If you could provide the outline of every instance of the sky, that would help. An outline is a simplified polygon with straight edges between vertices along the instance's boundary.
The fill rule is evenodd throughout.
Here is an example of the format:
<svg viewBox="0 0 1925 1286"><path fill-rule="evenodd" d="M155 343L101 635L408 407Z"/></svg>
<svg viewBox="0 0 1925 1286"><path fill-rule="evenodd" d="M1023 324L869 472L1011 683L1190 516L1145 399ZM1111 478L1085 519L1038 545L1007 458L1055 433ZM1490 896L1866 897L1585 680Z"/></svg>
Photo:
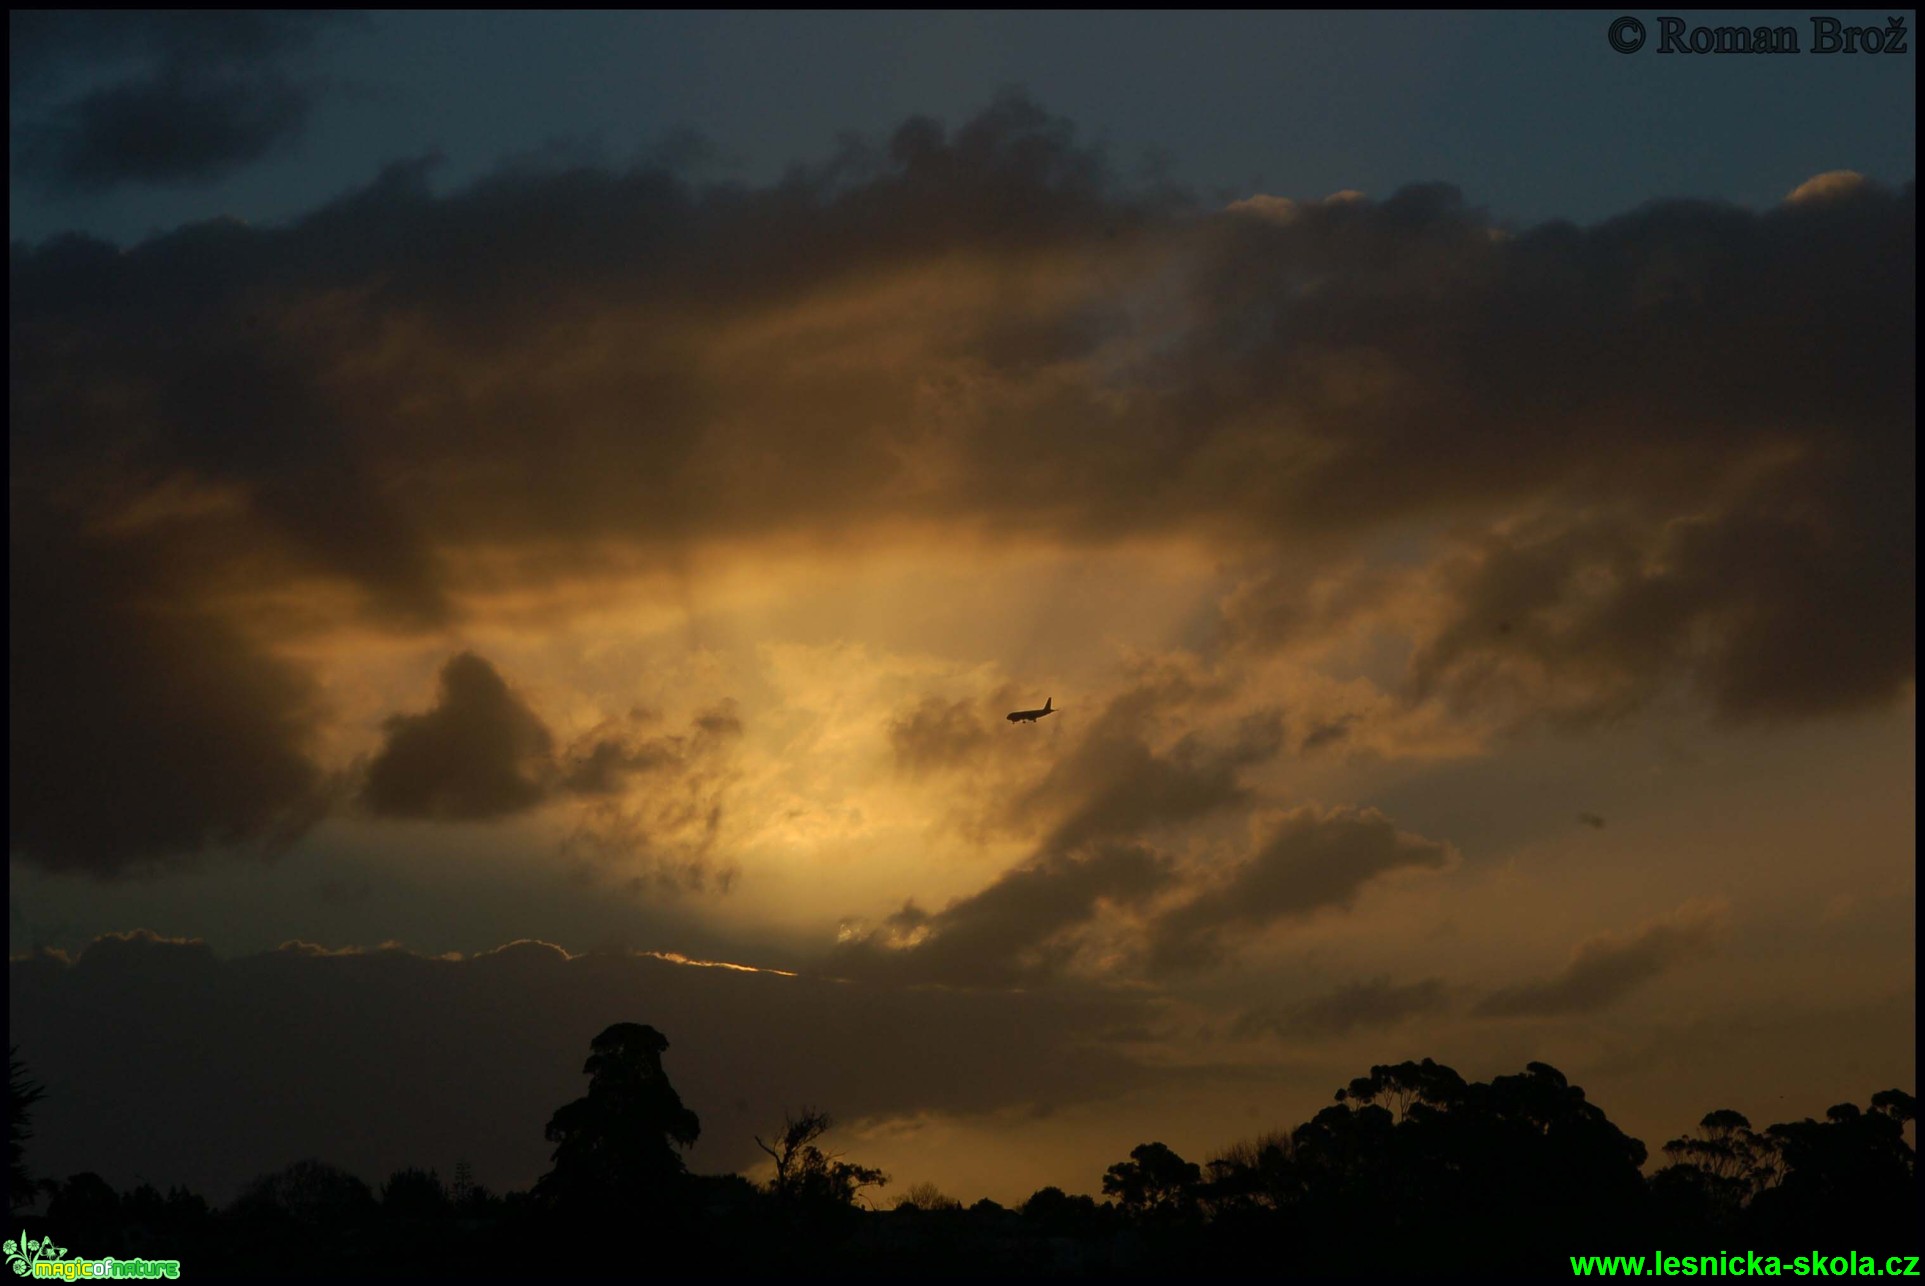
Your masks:
<svg viewBox="0 0 1925 1286"><path fill-rule="evenodd" d="M1915 78L1910 54L1815 55L1803 14L1797 55L1669 55L1612 50L1608 15L13 14L10 18L10 1040L45 1084L29 1167L232 1194L250 1177L314 1154L375 1179L410 1164L521 1188L547 1168L546 1116L579 1092L587 1041L614 1021L659 1027L669 1076L703 1124L692 1167L758 1174L754 1139L804 1103L836 1114L835 1146L909 1184L1014 1203L1044 1184L1096 1192L1104 1168L1153 1138L1192 1158L1313 1113L1371 1064L1431 1056L1476 1079L1552 1062L1653 1151L1719 1107L1769 1124L1915 1082Z"/></svg>

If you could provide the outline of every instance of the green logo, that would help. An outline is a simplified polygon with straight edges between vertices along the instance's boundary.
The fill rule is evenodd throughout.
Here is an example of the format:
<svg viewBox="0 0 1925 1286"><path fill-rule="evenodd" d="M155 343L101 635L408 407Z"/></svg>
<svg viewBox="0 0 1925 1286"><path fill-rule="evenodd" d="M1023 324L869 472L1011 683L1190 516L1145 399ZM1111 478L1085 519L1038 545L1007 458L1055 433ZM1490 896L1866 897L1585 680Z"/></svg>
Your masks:
<svg viewBox="0 0 1925 1286"><path fill-rule="evenodd" d="M35 1265L45 1262L55 1262L61 1260L67 1253L66 1249L54 1246L50 1237L38 1240L30 1239L23 1230L19 1240L8 1239L4 1246L9 1265L15 1274L21 1276L33 1275Z"/></svg>
<svg viewBox="0 0 1925 1286"><path fill-rule="evenodd" d="M12 1270L17 1276L68 1281L106 1279L179 1278L180 1270L178 1260L117 1259L110 1257L103 1260L66 1260L67 1249L53 1245L50 1237L35 1240L28 1238L23 1230L19 1240L8 1239L3 1246Z"/></svg>

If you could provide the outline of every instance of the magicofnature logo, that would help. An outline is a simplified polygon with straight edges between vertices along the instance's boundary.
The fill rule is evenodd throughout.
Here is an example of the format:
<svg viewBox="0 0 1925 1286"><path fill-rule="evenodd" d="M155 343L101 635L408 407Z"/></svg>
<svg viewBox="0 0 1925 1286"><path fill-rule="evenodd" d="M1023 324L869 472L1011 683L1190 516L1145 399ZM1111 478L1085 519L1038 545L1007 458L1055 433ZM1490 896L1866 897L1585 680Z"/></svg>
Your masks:
<svg viewBox="0 0 1925 1286"><path fill-rule="evenodd" d="M9 1265L17 1276L33 1275L35 1265L44 1262L57 1262L65 1256L67 1249L54 1246L50 1237L37 1240L31 1239L23 1231L18 1241L10 1239L5 1242L4 1247Z"/></svg>
<svg viewBox="0 0 1925 1286"><path fill-rule="evenodd" d="M9 1266L17 1276L69 1281L107 1279L177 1279L180 1274L179 1261L138 1259L66 1260L67 1249L53 1245L50 1236L34 1240L23 1231L19 1239L9 1239L3 1244Z"/></svg>

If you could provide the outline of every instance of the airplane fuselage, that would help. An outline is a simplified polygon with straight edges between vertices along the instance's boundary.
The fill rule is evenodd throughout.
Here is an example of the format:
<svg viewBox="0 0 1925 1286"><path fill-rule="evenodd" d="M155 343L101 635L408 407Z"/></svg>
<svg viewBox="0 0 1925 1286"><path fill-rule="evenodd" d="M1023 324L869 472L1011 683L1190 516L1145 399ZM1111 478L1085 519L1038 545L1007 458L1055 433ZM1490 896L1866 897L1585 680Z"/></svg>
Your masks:
<svg viewBox="0 0 1925 1286"><path fill-rule="evenodd" d="M1041 718L1053 712L1053 699L1042 708L1012 712L1006 716L1007 720L1013 723L1028 722L1035 722Z"/></svg>

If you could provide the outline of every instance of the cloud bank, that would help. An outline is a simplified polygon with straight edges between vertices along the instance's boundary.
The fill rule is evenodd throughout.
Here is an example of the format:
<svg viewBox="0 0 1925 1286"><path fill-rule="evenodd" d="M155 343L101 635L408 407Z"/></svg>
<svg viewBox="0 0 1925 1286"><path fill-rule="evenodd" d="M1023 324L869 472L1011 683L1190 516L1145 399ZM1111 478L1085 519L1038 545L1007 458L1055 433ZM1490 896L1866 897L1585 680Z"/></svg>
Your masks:
<svg viewBox="0 0 1925 1286"><path fill-rule="evenodd" d="M1479 1015L1498 1017L1552 1017L1593 1013L1617 1002L1643 984L1684 963L1710 953L1722 928L1726 912L1721 903L1692 902L1632 933L1602 935L1577 945L1568 966L1547 980L1498 991L1486 997L1474 1010Z"/></svg>
<svg viewBox="0 0 1925 1286"><path fill-rule="evenodd" d="M315 1154L376 1180L405 1164L449 1169L466 1158L490 1187L523 1186L548 1167L542 1129L554 1109L581 1093L580 1067L590 1040L612 1021L647 1021L670 1038L666 1070L703 1125L696 1168L747 1167L760 1156L751 1140L799 1102L822 1103L844 1119L1042 1109L1097 1100L1138 1083L1143 1069L1109 1046L1111 1035L1141 1021L1143 1000L1074 990L1028 996L872 987L625 952L578 955L526 940L463 959L425 957L398 947L335 952L297 942L263 954L221 960L205 944L138 933L100 938L73 959L46 953L9 962L10 1028L49 1095L37 1108L29 1162L39 1174L96 1170L121 1187L143 1174L226 1198L250 1177ZM98 1054L107 1032L114 1056Z"/></svg>
<svg viewBox="0 0 1925 1286"><path fill-rule="evenodd" d="M410 164L286 227L190 226L124 251L76 237L10 249L10 445L14 495L10 722L15 852L49 868L109 871L181 861L297 828L329 773L310 748L326 719L294 645L332 629L414 640L704 548L825 548L865 539L1080 548L1186 541L1254 570L1252 586L1224 604L1223 646L1257 659L1363 624L1401 639L1409 660L1391 695L1408 706L1490 725L1596 724L1678 693L1729 722L1806 719L1871 708L1907 692L1915 677L1915 190L1833 180L1768 211L1664 199L1595 226L1500 227L1448 185L1229 210L1119 183L1067 123L1016 96L951 130L923 119L761 188L693 184L670 170L511 169L444 197ZM1094 851L1156 813L1208 814L1233 786L1235 758L1142 757L1117 739L1114 764L1064 766L1120 783L1085 819L1064 818L1058 848ZM535 781L474 761L460 785L401 771L467 704L391 724L377 812L512 813ZM968 748L933 709L896 742L903 765L925 772ZM1357 568L1355 584L1315 587L1298 573L1304 560ZM1297 730L1300 748L1343 741L1341 720ZM89 816L103 784L128 802L122 821ZM1408 551L1394 567L1364 556L1392 537Z"/></svg>

